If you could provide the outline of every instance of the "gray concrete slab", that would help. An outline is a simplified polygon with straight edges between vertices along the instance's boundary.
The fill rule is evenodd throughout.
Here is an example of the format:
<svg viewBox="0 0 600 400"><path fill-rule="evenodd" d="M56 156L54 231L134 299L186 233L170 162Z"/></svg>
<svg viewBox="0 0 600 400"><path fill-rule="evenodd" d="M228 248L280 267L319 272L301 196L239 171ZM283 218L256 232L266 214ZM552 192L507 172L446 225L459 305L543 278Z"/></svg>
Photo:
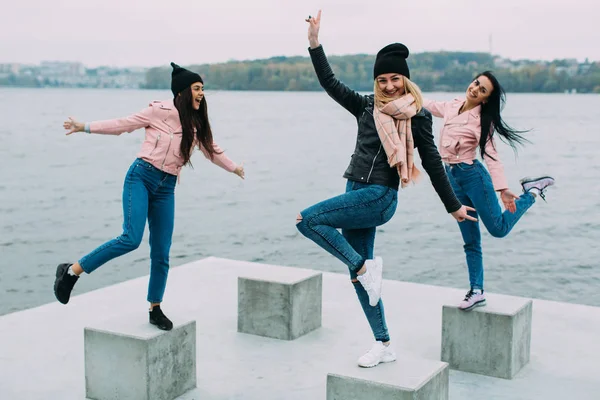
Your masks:
<svg viewBox="0 0 600 400"><path fill-rule="evenodd" d="M371 348L373 338L347 274L340 264L340 274L323 273L323 327L293 341L285 341L237 333L237 277L250 269L267 273L277 271L279 267L217 258L208 258L172 269L162 309L176 323L192 319L197 320L197 388L181 396L178 400L250 400L283 399L289 400L326 399L326 375L343 361L352 367L358 357ZM147 317L146 295L148 278L143 277L77 296L77 290L66 307L57 302L0 317L0 391L2 399L37 400L80 400L85 398L83 330L86 326L117 317ZM530 361L511 381L458 371L450 371L450 400L461 400L479 396L489 400L566 399L597 400L600 389L598 362L600 355L600 308L534 299ZM457 303L464 297L464 290L385 280L383 294L392 343L396 350L409 356L439 361L441 352L441 322L443 305ZM509 296L487 293L488 306L511 300ZM111 273L109 265L95 273ZM408 268L401 266L385 264L385 268ZM92 274L81 279L95 279Z"/></svg>
<svg viewBox="0 0 600 400"><path fill-rule="evenodd" d="M530 360L531 329L532 321L532 300L526 299L514 298L495 303L490 307L480 307L468 312L462 311L455 305L444 305L442 313L442 339L441 360L449 363L451 369L508 379L512 379Z"/></svg>
<svg viewBox="0 0 600 400"><path fill-rule="evenodd" d="M375 368L358 368L351 362L354 360L340 360L339 364L327 375L327 400L444 400L448 400L449 390L449 369L447 363L420 358L416 358L409 355L399 353L397 361L391 363L381 364Z"/></svg>
<svg viewBox="0 0 600 400"><path fill-rule="evenodd" d="M247 270L243 276L238 278L238 332L286 340L293 340L320 327L322 322L322 274L315 271L282 267L273 273L260 273L252 274Z"/></svg>
<svg viewBox="0 0 600 400"><path fill-rule="evenodd" d="M148 319L137 316L125 319L118 317L112 320L106 320L84 328L84 346L86 393L88 398L98 400L151 400L155 399L172 400L196 386L196 321L178 322L170 332L160 331L148 323Z"/></svg>

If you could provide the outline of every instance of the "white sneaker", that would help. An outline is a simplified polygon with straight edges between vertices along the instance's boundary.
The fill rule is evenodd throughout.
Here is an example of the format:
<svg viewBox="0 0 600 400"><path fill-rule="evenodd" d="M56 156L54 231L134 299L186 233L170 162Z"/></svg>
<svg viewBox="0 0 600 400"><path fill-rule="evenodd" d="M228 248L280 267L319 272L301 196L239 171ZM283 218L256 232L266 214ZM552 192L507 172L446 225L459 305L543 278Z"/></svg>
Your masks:
<svg viewBox="0 0 600 400"><path fill-rule="evenodd" d="M472 289L467 292L467 293L463 301L458 306L460 310L466 311L470 311L477 307L481 307L486 305L486 301L485 296L483 290L479 290L475 291Z"/></svg>
<svg viewBox="0 0 600 400"><path fill-rule="evenodd" d="M358 359L358 364L360 367L367 368L374 367L381 363L392 362L396 360L396 355L389 345L385 346L381 341L377 341L369 351Z"/></svg>
<svg viewBox="0 0 600 400"><path fill-rule="evenodd" d="M382 271L383 265L381 257L375 257L375 260L366 260L365 264L366 268L366 272L364 274L357 276L357 280L362 284L368 295L369 299L369 304L373 307L377 305L381 297L382 285Z"/></svg>
<svg viewBox="0 0 600 400"><path fill-rule="evenodd" d="M540 197L546 202L545 195L545 190L546 188L555 184L554 178L547 176L543 176L536 178L524 178L520 180L524 193L527 193L534 189L538 190Z"/></svg>

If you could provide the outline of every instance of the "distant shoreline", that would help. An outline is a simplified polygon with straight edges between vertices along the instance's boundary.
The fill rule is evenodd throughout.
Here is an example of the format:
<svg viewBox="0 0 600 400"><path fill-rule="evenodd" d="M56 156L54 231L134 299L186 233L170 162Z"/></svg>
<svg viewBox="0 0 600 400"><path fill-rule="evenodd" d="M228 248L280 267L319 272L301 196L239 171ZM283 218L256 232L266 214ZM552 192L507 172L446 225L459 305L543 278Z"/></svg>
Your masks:
<svg viewBox="0 0 600 400"><path fill-rule="evenodd" d="M60 89L83 90L96 90L100 91L104 90L143 91L164 91L168 92L169 88L122 88L100 87L70 87L66 86L62 87L36 87L20 86L0 85L0 90L5 89L23 89L46 90ZM323 89L297 90L271 90L249 89L215 89L211 90L207 90L208 93L213 92L238 92L285 93L314 93L323 92ZM544 92L540 91L522 92L512 92L507 90L506 93L515 94L537 94L560 95L564 94L575 95L598 95L600 93L588 92ZM458 90L423 90L423 93L461 93L464 91ZM372 93L372 91L358 91L361 93Z"/></svg>
<svg viewBox="0 0 600 400"><path fill-rule="evenodd" d="M486 53L468 52L430 52L411 54L409 61L412 80L420 86L423 91L450 92L463 91L475 75L486 70L492 70L508 93L600 93L600 62L580 62L575 59L566 59L550 61L510 60ZM146 89L170 89L171 67L166 66L151 68L112 68L108 67L88 68L77 62L44 62L37 66L29 66L17 64L0 64L0 87L60 87ZM201 74L208 89L258 91L282 91L305 92L322 90L309 57L283 57L264 59L184 66ZM373 86L372 70L374 55L357 54L341 56L327 57L337 78L350 87L358 91L371 91Z"/></svg>

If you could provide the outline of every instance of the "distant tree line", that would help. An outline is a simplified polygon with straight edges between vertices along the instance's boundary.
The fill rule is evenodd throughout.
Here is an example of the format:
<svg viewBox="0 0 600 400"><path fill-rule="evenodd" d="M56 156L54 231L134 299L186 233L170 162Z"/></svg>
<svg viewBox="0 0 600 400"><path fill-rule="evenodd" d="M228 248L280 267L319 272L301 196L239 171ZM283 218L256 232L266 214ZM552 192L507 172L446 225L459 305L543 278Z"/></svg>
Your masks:
<svg viewBox="0 0 600 400"><path fill-rule="evenodd" d="M551 62L496 60L488 53L463 52L425 52L411 55L408 60L411 71L411 79L425 91L463 91L476 74L485 70L492 70L508 92L562 92L575 90L581 93L600 93L600 62L579 64L574 60L556 60ZM299 91L321 90L309 57L285 57L281 56L261 60L237 61L215 64L192 65L186 67L202 75L207 89L222 90ZM358 91L372 91L373 85L372 69L374 60L374 55L359 54L353 55L328 57L334 72L341 81ZM150 68L146 74L146 81L143 87L150 89L166 89L170 87L170 67Z"/></svg>

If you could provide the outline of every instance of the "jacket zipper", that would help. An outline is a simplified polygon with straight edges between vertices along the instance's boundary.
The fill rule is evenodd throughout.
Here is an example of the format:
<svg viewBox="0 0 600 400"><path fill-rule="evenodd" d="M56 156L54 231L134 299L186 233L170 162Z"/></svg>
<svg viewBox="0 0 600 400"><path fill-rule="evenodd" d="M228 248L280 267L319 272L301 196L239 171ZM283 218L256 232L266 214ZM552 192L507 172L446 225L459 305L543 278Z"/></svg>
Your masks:
<svg viewBox="0 0 600 400"><path fill-rule="evenodd" d="M170 131L169 136L170 134L170 139L168 147L164 158L160 169L164 171L164 167L168 153L169 152L173 137L173 133L171 130L171 128L169 128Z"/></svg>
<svg viewBox="0 0 600 400"><path fill-rule="evenodd" d="M161 134L159 133L156 140L155 145L152 151L151 150L150 157L153 154L157 147L160 139Z"/></svg>
<svg viewBox="0 0 600 400"><path fill-rule="evenodd" d="M376 159L380 152L382 147L381 143L378 150L378 151L373 159L371 168L367 178L366 182L369 183L369 180L374 168L374 166ZM367 108L366 111L370 113L373 117L373 115Z"/></svg>
<svg viewBox="0 0 600 400"><path fill-rule="evenodd" d="M375 157L374 157L372 162L372 166L368 175L367 179L367 183L369 183L369 180L371 175L374 168L375 161L381 150L382 146L381 143L378 150L378 151Z"/></svg>
<svg viewBox="0 0 600 400"><path fill-rule="evenodd" d="M172 128L167 124L167 125L169 128L169 133L170 139L169 143L165 156L161 165L161 170L164 171L164 166L166 162L166 159L168 155L172 141L173 137L174 137ZM167 120L167 118L165 118L165 124Z"/></svg>

